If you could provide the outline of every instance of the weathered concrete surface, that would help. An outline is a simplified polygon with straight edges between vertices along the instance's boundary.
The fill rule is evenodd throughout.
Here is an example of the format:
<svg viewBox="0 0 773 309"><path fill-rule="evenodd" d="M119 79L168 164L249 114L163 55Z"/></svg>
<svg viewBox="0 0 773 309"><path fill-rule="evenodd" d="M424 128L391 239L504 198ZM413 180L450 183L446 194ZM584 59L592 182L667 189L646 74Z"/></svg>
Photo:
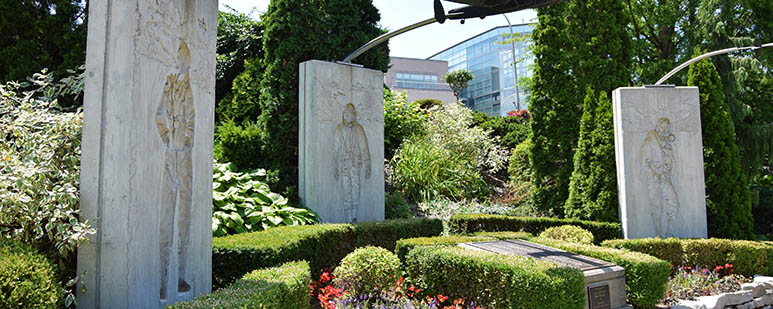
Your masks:
<svg viewBox="0 0 773 309"><path fill-rule="evenodd" d="M299 107L299 192L303 204L318 213L323 222L358 222L384 219L384 165L383 72L348 65L312 60L300 64Z"/></svg>
<svg viewBox="0 0 773 309"><path fill-rule="evenodd" d="M618 187L622 227L625 238L664 237L703 238L707 236L704 176L698 87L632 87L616 89L613 93L613 103Z"/></svg>
<svg viewBox="0 0 773 309"><path fill-rule="evenodd" d="M160 308L163 304L190 299L211 290L211 213L214 106L215 52L218 1L174 0L90 1L88 30L81 183L81 215L99 229L78 252L78 275L85 273L76 289L80 308ZM161 300L162 286L168 295Z"/></svg>

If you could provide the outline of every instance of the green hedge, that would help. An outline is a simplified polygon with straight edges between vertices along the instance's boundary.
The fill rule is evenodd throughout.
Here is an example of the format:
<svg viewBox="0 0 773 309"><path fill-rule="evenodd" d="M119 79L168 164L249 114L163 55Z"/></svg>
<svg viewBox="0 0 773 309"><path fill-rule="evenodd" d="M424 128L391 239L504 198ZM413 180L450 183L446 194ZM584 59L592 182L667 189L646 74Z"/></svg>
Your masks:
<svg viewBox="0 0 773 309"><path fill-rule="evenodd" d="M309 262L312 274L318 274L322 269L335 267L344 256L358 247L370 245L381 246L392 249L398 239L403 238L439 235L442 230L442 222L436 219L404 219L384 221L376 223L370 222L355 224L325 224L306 226L294 226L278 227L258 232L239 234L213 238L213 254L212 258L213 276L213 286L216 288L225 286L245 274L255 269L275 266L289 261L304 260Z"/></svg>
<svg viewBox="0 0 773 309"><path fill-rule="evenodd" d="M285 309L308 308L310 303L309 284L311 277L309 265L305 260L300 262L290 262L277 267L256 270L248 274L228 287L200 297L193 301L175 304L166 308L188 308L276 308Z"/></svg>
<svg viewBox="0 0 773 309"><path fill-rule="evenodd" d="M629 303L643 307L652 307L664 298L670 273L670 266L668 262L646 254L636 252L592 245L572 243L542 238L533 238L532 241L548 246L610 262L624 268L626 282L627 298Z"/></svg>
<svg viewBox="0 0 773 309"><path fill-rule="evenodd" d="M0 292L0 308L58 308L61 304L63 291L56 276L56 269L46 258L27 245L20 242L7 240L0 240Z"/></svg>
<svg viewBox="0 0 773 309"><path fill-rule="evenodd" d="M587 221L571 219L544 218L526 217L519 217L500 215L472 214L453 215L449 221L450 232L454 234L470 234L483 231L493 232L498 231L522 231L537 235L548 228L557 226L568 225L578 226L591 232L594 236L595 241L599 243L605 240L621 238L622 234L621 224L617 223Z"/></svg>
<svg viewBox="0 0 773 309"><path fill-rule="evenodd" d="M471 236L460 236L454 235L446 236L428 237L408 238L397 241L395 249L395 252L404 264L409 251L420 246L455 246L460 243L471 242L479 242L500 240L509 239L528 239L532 237L531 234L523 232L481 232Z"/></svg>
<svg viewBox="0 0 773 309"><path fill-rule="evenodd" d="M669 261L673 265L684 265L715 268L715 266L724 265L728 263L734 265L735 273L750 276L756 274L773 275L773 246L760 242L720 239L681 239L671 238L667 239L655 238L616 240L605 241L602 245L608 247L621 248L644 253Z"/></svg>
<svg viewBox="0 0 773 309"><path fill-rule="evenodd" d="M424 288L428 295L443 294L453 299L462 298L470 302L489 308L583 308L585 304L584 285L584 275L577 269L566 267L560 267L552 263L519 256L509 256L451 247L420 247L409 251L405 267L409 277L414 278L419 287Z"/></svg>

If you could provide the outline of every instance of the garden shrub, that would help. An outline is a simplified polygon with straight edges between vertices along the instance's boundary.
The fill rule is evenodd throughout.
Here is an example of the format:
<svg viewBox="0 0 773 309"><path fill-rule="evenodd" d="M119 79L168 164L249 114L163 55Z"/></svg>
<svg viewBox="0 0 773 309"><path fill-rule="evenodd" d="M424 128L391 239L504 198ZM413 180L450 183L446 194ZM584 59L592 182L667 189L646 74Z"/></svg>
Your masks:
<svg viewBox="0 0 773 309"><path fill-rule="evenodd" d="M407 238L411 238L425 236L435 236L440 235L443 231L443 226L440 220L425 218L416 218L414 219L399 219L383 221L377 221L358 223L353 225L353 231L355 235L355 247L374 246L385 248L389 250L394 250L397 241Z"/></svg>
<svg viewBox="0 0 773 309"><path fill-rule="evenodd" d="M517 116L499 117L501 116L490 116L483 112L479 111L473 111L473 124L485 130L491 131L491 136L495 136L498 137L500 146L508 150L512 150L518 145L528 139L530 132L530 126Z"/></svg>
<svg viewBox="0 0 773 309"><path fill-rule="evenodd" d="M448 222L451 233L458 234L470 234L483 231L523 231L534 234L538 234L550 227L565 225L573 225L578 226L591 232L594 236L594 241L599 243L605 240L621 238L622 234L621 225L617 223L586 221L571 219L543 218L527 217L519 217L500 215L472 214L461 214L452 216Z"/></svg>
<svg viewBox="0 0 773 309"><path fill-rule="evenodd" d="M386 194L385 199L385 219L397 219L412 218L413 216L407 201L405 199L399 192L392 192Z"/></svg>
<svg viewBox="0 0 773 309"><path fill-rule="evenodd" d="M393 185L414 201L427 201L442 197L454 200L482 198L490 191L490 186L483 180L482 172L495 172L502 168L506 160L506 153L497 144L497 139L489 136L490 132L477 127L471 127L472 121L471 111L465 107L458 104L448 104L434 107L428 111L431 116L424 124L425 135L413 137L402 144L389 164L393 171Z"/></svg>
<svg viewBox="0 0 773 309"><path fill-rule="evenodd" d="M304 260L308 261L313 275L319 274L324 268L334 268L342 258L357 247L372 245L393 248L398 238L405 237L435 236L440 233L440 221L431 219L405 219L391 221L350 224L325 224L301 226L282 226L258 232L245 233L213 238L213 253L212 260L213 286L222 287L254 269L275 266L288 261Z"/></svg>
<svg viewBox="0 0 773 309"><path fill-rule="evenodd" d="M647 254L669 261L674 265L694 266L712 268L732 264L735 273L747 276L758 274L767 275L773 275L773 246L763 242L743 241L736 241L724 239L680 239L672 238L666 239L651 238L647 239L612 240L606 241L601 245L608 247L622 248Z"/></svg>
<svg viewBox="0 0 773 309"><path fill-rule="evenodd" d="M290 207L286 198L276 193L271 192L267 183L268 176L265 170L252 170L240 173L234 163L219 163L215 162L213 174L213 208L212 227L214 236L264 230L273 227L287 225L303 225L312 224L318 221L317 216L313 213L306 209Z"/></svg>
<svg viewBox="0 0 773 309"><path fill-rule="evenodd" d="M530 149L533 145L531 139L526 139L512 149L508 164L509 183L513 188L512 194L514 199L521 202L528 201L531 195L530 162L529 156L531 151Z"/></svg>
<svg viewBox="0 0 773 309"><path fill-rule="evenodd" d="M593 244L594 237L592 233L580 227L572 225L561 225L563 226L553 227L549 228L540 233L539 237L582 244Z"/></svg>
<svg viewBox="0 0 773 309"><path fill-rule="evenodd" d="M355 295L380 294L381 291L393 287L398 278L400 278L400 261L396 255L390 251L381 247L366 246L357 249L350 253L342 259L339 266L335 269L334 273L336 277L335 284Z"/></svg>
<svg viewBox="0 0 773 309"><path fill-rule="evenodd" d="M585 289L584 276L580 270L569 267L560 267L550 262L541 261L521 256L502 255L460 248L438 247L421 247L411 250L408 254L405 266L409 277L414 278L417 285L430 295L441 294L454 298L463 298L471 303L492 308L583 308L585 304Z"/></svg>
<svg viewBox="0 0 773 309"><path fill-rule="evenodd" d="M192 301L179 303L166 307L179 309L198 308L254 308L269 309L278 308L285 309L308 308L310 301L309 289L308 285L311 280L309 264L303 260L299 262L289 262L280 266L256 270L246 275L228 287L199 297Z"/></svg>
<svg viewBox="0 0 773 309"><path fill-rule="evenodd" d="M402 145L403 141L415 135L424 135L423 123L427 120L427 113L421 106L421 101L408 102L406 93L402 92L396 93L384 88L384 154L386 159L391 159L398 148Z"/></svg>
<svg viewBox="0 0 773 309"><path fill-rule="evenodd" d="M498 240L519 239L523 240L527 240L533 237L531 233L523 232L501 231L503 232L480 232L473 235L478 236L491 237Z"/></svg>
<svg viewBox="0 0 773 309"><path fill-rule="evenodd" d="M261 155L261 140L264 133L258 125L250 121L246 121L241 124L229 119L220 123L216 128L214 150L214 156L217 161L224 162L232 162L242 169L249 169L258 168L261 162L255 158Z"/></svg>
<svg viewBox="0 0 773 309"><path fill-rule="evenodd" d="M412 102L413 103L418 105L421 109L425 111L428 110L433 107L437 106L441 106L445 104L443 101L437 99L425 98L423 99L419 99Z"/></svg>
<svg viewBox="0 0 773 309"><path fill-rule="evenodd" d="M28 245L18 241L8 240L0 240L0 292L0 308L60 308L63 294L62 288L57 279L57 270L43 255L38 253Z"/></svg>
<svg viewBox="0 0 773 309"><path fill-rule="evenodd" d="M670 263L643 253L585 244L572 243L543 238L535 238L531 241L552 247L602 260L621 266L625 269L625 274L627 297L628 302L636 306L649 308L660 302L665 295L670 272Z"/></svg>
<svg viewBox="0 0 773 309"><path fill-rule="evenodd" d="M669 238L665 239L661 238L643 238L639 239L617 239L604 241L601 245L606 247L629 250L644 253L669 262L675 266L682 265L683 259L682 242L676 238Z"/></svg>

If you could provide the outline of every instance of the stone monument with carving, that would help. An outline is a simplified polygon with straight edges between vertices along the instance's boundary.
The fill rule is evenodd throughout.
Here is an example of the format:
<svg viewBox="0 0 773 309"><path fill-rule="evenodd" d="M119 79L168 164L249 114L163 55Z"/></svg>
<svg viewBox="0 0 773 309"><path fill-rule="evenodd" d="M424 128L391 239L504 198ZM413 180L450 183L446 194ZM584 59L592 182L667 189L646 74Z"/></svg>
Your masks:
<svg viewBox="0 0 773 309"><path fill-rule="evenodd" d="M318 213L323 222L358 222L384 219L383 94L383 72L362 68L357 66L312 60L300 64L299 107L299 192L303 204Z"/></svg>
<svg viewBox="0 0 773 309"><path fill-rule="evenodd" d="M648 86L644 87L618 88L613 93L615 144L621 222L625 238L662 237L686 237L694 238L707 237L707 229L701 130L698 87Z"/></svg>
<svg viewBox="0 0 773 309"><path fill-rule="evenodd" d="M83 275L77 289L78 306L84 308L158 308L209 292L211 287L211 212L214 106L215 52L217 22L217 1L177 0L129 0L125 1L91 1L89 8L81 183L81 215L95 224L97 231L78 251L78 274Z"/></svg>

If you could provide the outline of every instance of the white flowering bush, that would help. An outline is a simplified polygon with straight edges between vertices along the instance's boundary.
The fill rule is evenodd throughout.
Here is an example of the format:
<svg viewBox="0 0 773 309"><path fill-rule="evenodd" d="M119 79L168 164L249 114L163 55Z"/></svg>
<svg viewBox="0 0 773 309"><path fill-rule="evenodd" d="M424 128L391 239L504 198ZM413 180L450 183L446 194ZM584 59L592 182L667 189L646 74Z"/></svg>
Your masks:
<svg viewBox="0 0 773 309"><path fill-rule="evenodd" d="M415 201L427 201L442 197L454 200L483 198L490 193L491 187L484 181L483 173L494 173L504 167L507 160L507 152L499 146L497 138L490 136L490 131L473 125L472 111L458 104L447 104L430 108L428 121L424 123L425 134L411 138L403 143L390 162L390 166L393 171L392 182L394 186Z"/></svg>
<svg viewBox="0 0 773 309"><path fill-rule="evenodd" d="M48 254L64 259L68 255L73 253L79 244L87 240L87 236L96 232L87 222L80 220L78 215L82 120L82 112L66 112L59 110L56 97L65 94L78 94L82 88L80 75L55 83L52 76L44 73L31 78L31 84L8 83L0 86L0 235L34 245ZM72 83L76 87L68 87L67 83Z"/></svg>

